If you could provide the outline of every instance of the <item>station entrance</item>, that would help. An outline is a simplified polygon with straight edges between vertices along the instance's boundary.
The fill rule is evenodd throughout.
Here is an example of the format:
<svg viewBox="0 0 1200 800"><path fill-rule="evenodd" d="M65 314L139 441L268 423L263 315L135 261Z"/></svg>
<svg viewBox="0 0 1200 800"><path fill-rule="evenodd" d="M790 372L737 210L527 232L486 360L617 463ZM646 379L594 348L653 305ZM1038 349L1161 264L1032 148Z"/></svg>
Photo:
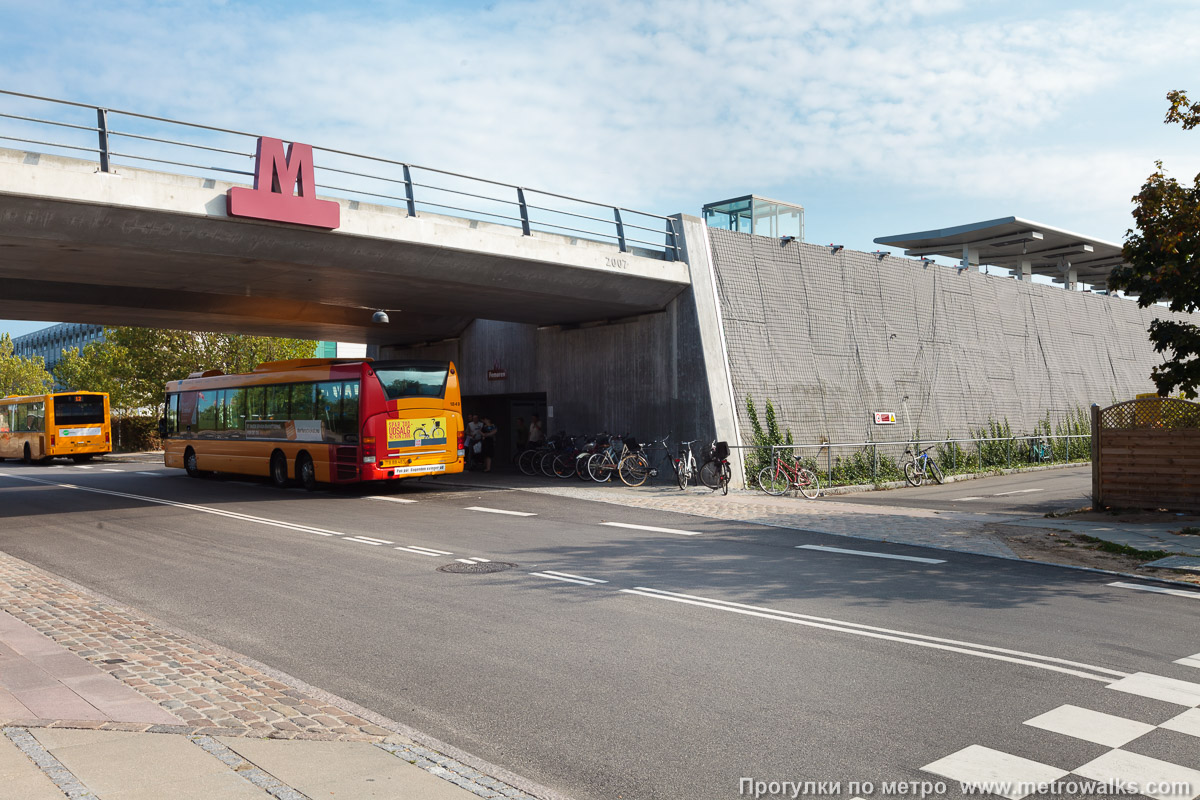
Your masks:
<svg viewBox="0 0 1200 800"><path fill-rule="evenodd" d="M492 470L508 471L516 469L514 458L518 450L518 428L523 423L527 428L533 415L537 414L545 430L547 415L546 393L541 392L490 395L463 395L463 416L474 414L489 418L498 428ZM546 430L547 437L553 432Z"/></svg>

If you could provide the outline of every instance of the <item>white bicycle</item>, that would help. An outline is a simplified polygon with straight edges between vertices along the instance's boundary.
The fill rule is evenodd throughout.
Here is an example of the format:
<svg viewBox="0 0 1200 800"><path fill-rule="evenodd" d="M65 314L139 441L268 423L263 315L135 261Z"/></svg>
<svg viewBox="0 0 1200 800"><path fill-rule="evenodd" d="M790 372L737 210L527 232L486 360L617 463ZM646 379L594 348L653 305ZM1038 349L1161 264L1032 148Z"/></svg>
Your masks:
<svg viewBox="0 0 1200 800"><path fill-rule="evenodd" d="M690 446L697 440L692 440L687 442L682 442L679 457L672 460L678 484L681 490L685 489L699 474L699 467Z"/></svg>

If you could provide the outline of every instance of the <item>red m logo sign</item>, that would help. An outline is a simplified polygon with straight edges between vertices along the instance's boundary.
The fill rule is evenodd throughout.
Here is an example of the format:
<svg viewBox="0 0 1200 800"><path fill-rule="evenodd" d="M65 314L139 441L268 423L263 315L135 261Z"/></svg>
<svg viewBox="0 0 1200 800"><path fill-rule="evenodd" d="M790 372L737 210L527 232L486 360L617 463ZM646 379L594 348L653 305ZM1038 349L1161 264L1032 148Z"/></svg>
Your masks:
<svg viewBox="0 0 1200 800"><path fill-rule="evenodd" d="M281 140L260 136L257 147L254 188L236 187L229 189L227 196L227 211L229 215L305 225L329 229L337 228L340 223L340 207L337 202L316 199L312 147L307 144L290 143L285 156Z"/></svg>

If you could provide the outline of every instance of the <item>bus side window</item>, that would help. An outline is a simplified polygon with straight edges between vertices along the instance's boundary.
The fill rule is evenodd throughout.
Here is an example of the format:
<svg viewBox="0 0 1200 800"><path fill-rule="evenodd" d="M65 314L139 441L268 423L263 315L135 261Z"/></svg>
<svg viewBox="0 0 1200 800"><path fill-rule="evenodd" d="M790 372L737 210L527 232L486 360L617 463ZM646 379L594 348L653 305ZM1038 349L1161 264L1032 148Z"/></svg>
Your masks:
<svg viewBox="0 0 1200 800"><path fill-rule="evenodd" d="M266 387L266 418L273 420L286 420L290 418L289 405L289 385L275 385Z"/></svg>
<svg viewBox="0 0 1200 800"><path fill-rule="evenodd" d="M315 383L298 383L291 386L291 420L312 420L317 419L314 413L314 401Z"/></svg>
<svg viewBox="0 0 1200 800"><path fill-rule="evenodd" d="M242 388L224 390L226 414L225 430L241 431L245 429L247 396L247 390Z"/></svg>
<svg viewBox="0 0 1200 800"><path fill-rule="evenodd" d="M218 400L219 390L207 389L198 392L197 410L198 414L198 423L197 430L202 431L215 431L219 429L219 411Z"/></svg>
<svg viewBox="0 0 1200 800"><path fill-rule="evenodd" d="M354 437L348 441L356 441L359 433L359 381L347 381L342 384L342 395L340 432L347 437Z"/></svg>
<svg viewBox="0 0 1200 800"><path fill-rule="evenodd" d="M316 385L315 418L322 422L324 432L332 438L341 439L335 435L340 433L340 399L342 383L338 382L321 382Z"/></svg>
<svg viewBox="0 0 1200 800"><path fill-rule="evenodd" d="M198 430L198 413L199 393L195 391L187 391L180 394L180 403L179 424L181 433L193 433Z"/></svg>
<svg viewBox="0 0 1200 800"><path fill-rule="evenodd" d="M248 387L247 394L247 420L260 420L265 418L266 389L262 386Z"/></svg>
<svg viewBox="0 0 1200 800"><path fill-rule="evenodd" d="M168 394L167 400L165 417L167 425L166 430L166 435L171 436L176 435L180 429L179 421L180 397L178 393Z"/></svg>

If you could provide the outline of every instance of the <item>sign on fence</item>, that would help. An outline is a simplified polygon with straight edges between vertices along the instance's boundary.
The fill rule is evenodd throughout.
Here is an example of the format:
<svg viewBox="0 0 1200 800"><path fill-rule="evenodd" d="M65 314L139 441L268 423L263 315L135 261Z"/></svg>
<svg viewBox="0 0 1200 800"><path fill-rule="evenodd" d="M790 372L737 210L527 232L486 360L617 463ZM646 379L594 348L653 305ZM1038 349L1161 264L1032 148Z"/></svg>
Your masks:
<svg viewBox="0 0 1200 800"><path fill-rule="evenodd" d="M874 412L874 421L876 425L895 424L897 421L895 412Z"/></svg>

